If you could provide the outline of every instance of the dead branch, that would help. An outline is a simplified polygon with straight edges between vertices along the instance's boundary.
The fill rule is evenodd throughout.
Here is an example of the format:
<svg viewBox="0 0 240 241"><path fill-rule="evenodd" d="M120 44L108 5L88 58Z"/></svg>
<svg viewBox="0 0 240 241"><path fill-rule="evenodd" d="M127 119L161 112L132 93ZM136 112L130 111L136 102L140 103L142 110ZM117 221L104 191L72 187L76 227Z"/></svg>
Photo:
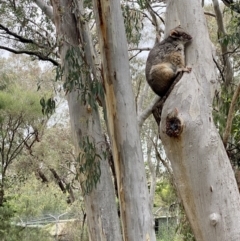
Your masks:
<svg viewBox="0 0 240 241"><path fill-rule="evenodd" d="M39 52L23 50L16 50L8 47L2 46L0 46L0 49L6 50L15 54L26 54L28 55L37 57L38 59L44 61L48 61L52 63L53 65L58 66L61 64L59 63L53 59L48 57L49 56L45 56Z"/></svg>

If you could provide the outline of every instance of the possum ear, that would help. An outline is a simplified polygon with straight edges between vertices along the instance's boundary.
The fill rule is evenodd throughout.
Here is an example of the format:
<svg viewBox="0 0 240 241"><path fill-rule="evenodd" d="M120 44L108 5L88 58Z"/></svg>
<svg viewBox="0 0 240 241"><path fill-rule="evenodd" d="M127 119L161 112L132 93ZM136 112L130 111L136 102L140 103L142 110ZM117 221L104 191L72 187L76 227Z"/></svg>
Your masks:
<svg viewBox="0 0 240 241"><path fill-rule="evenodd" d="M173 38L179 38L179 33L176 29L172 29L174 30L171 30L169 36Z"/></svg>
<svg viewBox="0 0 240 241"><path fill-rule="evenodd" d="M183 33L183 30L180 24L178 26L171 30L170 31L169 36L173 38L179 38L181 34L182 31Z"/></svg>

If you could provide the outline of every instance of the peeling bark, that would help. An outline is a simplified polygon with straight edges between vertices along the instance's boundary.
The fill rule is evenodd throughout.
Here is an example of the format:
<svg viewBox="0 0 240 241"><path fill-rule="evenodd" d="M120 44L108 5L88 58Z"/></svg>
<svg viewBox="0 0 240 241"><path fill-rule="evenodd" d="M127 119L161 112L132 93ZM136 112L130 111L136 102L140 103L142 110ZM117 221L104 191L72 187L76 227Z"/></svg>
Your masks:
<svg viewBox="0 0 240 241"><path fill-rule="evenodd" d="M105 94L107 109L107 116L109 133L113 152L114 162L117 178L123 237L125 241L156 240L153 225L153 221L151 212L144 165L142 154L134 101L132 88L131 84L127 48L127 44L120 3L119 1L94 0L94 9L101 51L101 55L103 70L103 80L105 88Z"/></svg>

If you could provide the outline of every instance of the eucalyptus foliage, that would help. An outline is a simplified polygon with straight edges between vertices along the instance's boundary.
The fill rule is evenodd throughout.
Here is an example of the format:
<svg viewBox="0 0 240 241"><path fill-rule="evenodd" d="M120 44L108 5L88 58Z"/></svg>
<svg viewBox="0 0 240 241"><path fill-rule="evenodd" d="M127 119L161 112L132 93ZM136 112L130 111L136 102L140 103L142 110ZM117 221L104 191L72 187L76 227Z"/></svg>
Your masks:
<svg viewBox="0 0 240 241"><path fill-rule="evenodd" d="M84 195L89 194L96 186L99 181L100 175L101 175L100 162L102 159L101 155L98 154L96 144L87 136L82 139L83 140L79 144L82 150L79 154L77 160L79 164L79 175L84 174L86 177L85 181L82 182L81 185L83 192ZM75 177L78 178L78 175Z"/></svg>

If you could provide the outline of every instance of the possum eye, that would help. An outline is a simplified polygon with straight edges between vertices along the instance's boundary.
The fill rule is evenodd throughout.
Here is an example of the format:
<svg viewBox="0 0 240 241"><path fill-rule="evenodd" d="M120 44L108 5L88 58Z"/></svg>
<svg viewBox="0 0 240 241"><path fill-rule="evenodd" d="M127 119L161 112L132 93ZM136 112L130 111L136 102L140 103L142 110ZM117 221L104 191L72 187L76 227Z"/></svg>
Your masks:
<svg viewBox="0 0 240 241"><path fill-rule="evenodd" d="M191 35L185 34L183 35L184 39L191 40L193 38L190 36Z"/></svg>
<svg viewBox="0 0 240 241"><path fill-rule="evenodd" d="M177 38L181 37L182 36L178 33L177 32L174 36Z"/></svg>

